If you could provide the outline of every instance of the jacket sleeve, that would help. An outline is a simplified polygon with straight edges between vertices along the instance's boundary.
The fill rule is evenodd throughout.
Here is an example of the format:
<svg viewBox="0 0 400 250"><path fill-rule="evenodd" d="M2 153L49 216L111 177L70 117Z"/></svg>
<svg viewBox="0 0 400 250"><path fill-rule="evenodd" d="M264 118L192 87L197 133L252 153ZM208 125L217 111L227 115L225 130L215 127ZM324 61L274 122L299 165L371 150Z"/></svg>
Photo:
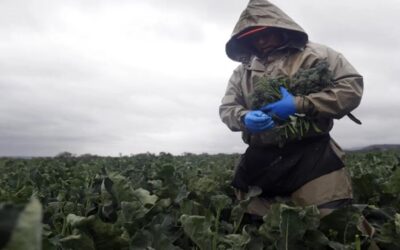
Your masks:
<svg viewBox="0 0 400 250"><path fill-rule="evenodd" d="M241 81L244 74L244 67L240 64L234 71L232 75L229 80L227 88L221 104L219 108L219 112L221 120L233 131L244 131L245 129L242 118L248 111L245 106L246 106L243 93L241 86Z"/></svg>
<svg viewBox="0 0 400 250"><path fill-rule="evenodd" d="M306 96L298 96L295 98L296 106L298 112L316 116L339 119L348 114L360 104L363 91L363 78L344 57L344 56L328 48L328 54L327 59L333 75L335 86L330 88L325 89L319 92L310 94Z"/></svg>

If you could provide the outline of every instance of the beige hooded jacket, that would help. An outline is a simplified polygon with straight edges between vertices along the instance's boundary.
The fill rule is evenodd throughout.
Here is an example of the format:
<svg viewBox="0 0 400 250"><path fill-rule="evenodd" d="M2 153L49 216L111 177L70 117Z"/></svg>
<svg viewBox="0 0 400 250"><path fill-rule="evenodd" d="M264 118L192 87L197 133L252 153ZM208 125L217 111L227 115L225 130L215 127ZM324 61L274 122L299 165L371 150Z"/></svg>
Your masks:
<svg viewBox="0 0 400 250"><path fill-rule="evenodd" d="M266 0L250 0L247 8L243 11L230 39L226 45L226 52L229 58L241 63L234 71L230 79L219 110L222 121L233 131L241 131L244 142L250 145L260 146L277 145L278 137L276 128L265 132L254 134L249 133L242 122L243 116L252 109L250 105L250 98L254 89L254 82L258 77L266 75L272 77L279 76L292 76L300 69L306 69L312 67L320 60L327 60L334 78L335 86L306 96L295 96L296 112L303 113L316 119L318 128L323 132L311 131L305 137L310 137L320 134L328 134L333 125L333 119L339 119L348 114L360 104L363 90L363 81L362 77L341 54L328 47L308 41L308 36L305 31L281 10ZM291 197L294 202L299 205L320 205L332 201L352 198L352 192L350 176L346 168L342 168L312 180L294 192ZM274 27L282 29L288 39L286 45L275 50L263 59L257 58L239 36L252 29L260 26ZM249 207L249 213L264 215L269 206L269 202L258 198ZM345 154L335 142L331 140L331 148L342 159ZM238 190L237 198L241 199L242 192Z"/></svg>
<svg viewBox="0 0 400 250"><path fill-rule="evenodd" d="M230 79L219 109L221 120L233 131L241 131L244 142L251 145L276 145L278 137L275 128L262 133L252 134L246 130L242 121L243 116L252 109L250 105L250 98L254 88L254 80L261 76L266 75L274 77L280 75L292 77L300 68L306 69L311 67L321 60L326 60L329 64L334 77L335 86L306 96L296 96L295 100L297 112L312 116L317 120L318 128L327 134L332 128L334 119L339 119L348 114L360 104L363 90L363 78L341 54L326 46L308 41L308 36L306 32L279 8L265 0L250 0L248 6L242 13L226 46L226 52L229 58L241 63L234 71ZM288 38L288 42L282 47L275 50L263 59L257 58L243 41L243 39L236 38L250 29L261 26L281 28ZM335 151L341 156L342 152L336 144L332 142ZM305 137L310 137L319 133L311 130Z"/></svg>

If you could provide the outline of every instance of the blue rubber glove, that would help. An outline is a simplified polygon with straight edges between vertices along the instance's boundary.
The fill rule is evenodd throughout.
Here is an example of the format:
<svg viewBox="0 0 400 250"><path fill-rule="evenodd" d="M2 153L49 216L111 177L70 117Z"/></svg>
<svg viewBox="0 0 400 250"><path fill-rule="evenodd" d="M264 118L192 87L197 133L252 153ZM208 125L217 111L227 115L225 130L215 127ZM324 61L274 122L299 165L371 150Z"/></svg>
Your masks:
<svg viewBox="0 0 400 250"><path fill-rule="evenodd" d="M244 118L244 123L246 127L250 132L255 133L263 132L272 128L275 126L274 122L270 116L259 110L254 110L256 111L251 111L246 114Z"/></svg>
<svg viewBox="0 0 400 250"><path fill-rule="evenodd" d="M291 114L292 116L296 111L295 100L294 96L290 93L289 93L287 89L281 86L280 91L282 96L281 100L278 101L267 105L261 108L262 111L271 115L275 115L279 117L279 118L283 120L287 120Z"/></svg>

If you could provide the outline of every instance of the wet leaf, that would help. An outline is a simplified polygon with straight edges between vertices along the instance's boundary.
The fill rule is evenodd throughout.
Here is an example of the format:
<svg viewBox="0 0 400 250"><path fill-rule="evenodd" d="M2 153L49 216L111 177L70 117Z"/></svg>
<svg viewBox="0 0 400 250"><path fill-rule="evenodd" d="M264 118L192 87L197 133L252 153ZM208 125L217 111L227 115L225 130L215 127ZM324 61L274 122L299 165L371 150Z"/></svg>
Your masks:
<svg viewBox="0 0 400 250"><path fill-rule="evenodd" d="M251 236L247 233L246 229L248 228L244 227L241 234L230 234L225 236L220 240L225 243L226 243L232 247L232 249L236 250L244 249L247 244L250 243L251 239Z"/></svg>
<svg viewBox="0 0 400 250"><path fill-rule="evenodd" d="M219 211L223 209L229 205L231 204L231 200L228 196L224 195L215 195L211 197L211 201L212 205L216 208L217 211Z"/></svg>
<svg viewBox="0 0 400 250"><path fill-rule="evenodd" d="M205 216L189 215L181 215L180 220L184 229L185 234L189 236L192 241L202 250L207 250L212 249L212 241L213 233L210 228L211 228L211 222Z"/></svg>

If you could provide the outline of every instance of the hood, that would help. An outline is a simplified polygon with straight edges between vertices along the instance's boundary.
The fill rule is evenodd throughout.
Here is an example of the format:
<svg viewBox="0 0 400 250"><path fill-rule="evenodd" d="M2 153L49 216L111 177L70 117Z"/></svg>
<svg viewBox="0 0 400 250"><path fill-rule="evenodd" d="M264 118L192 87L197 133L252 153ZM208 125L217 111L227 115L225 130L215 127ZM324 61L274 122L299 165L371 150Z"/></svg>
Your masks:
<svg viewBox="0 0 400 250"><path fill-rule="evenodd" d="M288 40L286 47L301 49L305 46L308 41L308 36L306 32L285 13L267 0L250 0L246 8L241 14L230 39L226 45L226 52L228 57L235 61L246 63L250 60L251 56L254 54L250 49L242 40L236 38L251 29L256 27L265 26L279 28L287 34Z"/></svg>

